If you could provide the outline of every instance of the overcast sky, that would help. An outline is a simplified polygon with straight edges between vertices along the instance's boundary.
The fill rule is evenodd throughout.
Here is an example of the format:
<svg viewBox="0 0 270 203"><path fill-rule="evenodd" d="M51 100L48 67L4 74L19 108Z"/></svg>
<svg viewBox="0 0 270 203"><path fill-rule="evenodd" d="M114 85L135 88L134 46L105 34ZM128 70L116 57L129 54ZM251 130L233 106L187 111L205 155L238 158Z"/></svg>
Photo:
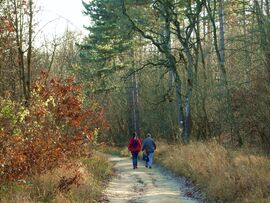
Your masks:
<svg viewBox="0 0 270 203"><path fill-rule="evenodd" d="M42 29L42 36L44 33L46 37L52 38L55 34L59 35L63 33L68 26L68 29L80 32L87 34L87 31L83 27L83 25L89 25L89 18L83 15L82 10L83 12L83 6L81 0L37 0L37 4L41 11L39 12L38 16L39 26L38 24L39 29ZM90 0L86 0L87 3Z"/></svg>

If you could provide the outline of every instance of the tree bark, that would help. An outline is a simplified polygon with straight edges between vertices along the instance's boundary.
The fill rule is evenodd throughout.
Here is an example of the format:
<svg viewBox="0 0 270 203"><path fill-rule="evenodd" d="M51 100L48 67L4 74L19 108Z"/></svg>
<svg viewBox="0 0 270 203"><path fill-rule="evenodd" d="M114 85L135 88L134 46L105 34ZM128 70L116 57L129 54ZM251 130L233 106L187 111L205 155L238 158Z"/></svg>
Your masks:
<svg viewBox="0 0 270 203"><path fill-rule="evenodd" d="M20 75L20 79L22 84L22 92L24 100L27 101L27 90L25 74L24 58L23 45L23 41L22 37L23 33L22 28L22 14L18 7L17 2L18 1L14 0L12 2L14 7L15 19L14 27L15 31L16 38L16 42L18 53L18 63Z"/></svg>
<svg viewBox="0 0 270 203"><path fill-rule="evenodd" d="M29 17L28 38L28 42L27 59L27 96L26 100L28 101L29 100L31 96L32 74L31 75L32 67L31 69L32 63L32 43L33 25L33 0L29 0Z"/></svg>

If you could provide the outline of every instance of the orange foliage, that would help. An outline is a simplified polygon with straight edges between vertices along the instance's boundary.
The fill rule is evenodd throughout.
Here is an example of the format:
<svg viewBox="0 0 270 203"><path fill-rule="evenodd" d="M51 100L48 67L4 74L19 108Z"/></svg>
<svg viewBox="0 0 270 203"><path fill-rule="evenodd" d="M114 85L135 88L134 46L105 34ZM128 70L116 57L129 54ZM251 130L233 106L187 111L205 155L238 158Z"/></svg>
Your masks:
<svg viewBox="0 0 270 203"><path fill-rule="evenodd" d="M45 82L45 73L34 84L31 101L27 108L15 102L5 99L0 100L0 174L0 182L13 181L44 172L58 166L64 160L78 156L83 152L83 143L92 141L96 129L103 129L109 127L104 118L103 109L94 101L88 102L88 105L84 105L81 92L81 85L74 85L74 78L69 78L64 81L57 78L52 79L47 85Z"/></svg>
<svg viewBox="0 0 270 203"><path fill-rule="evenodd" d="M0 33L7 31L8 32L12 32L16 31L14 29L13 23L5 16L0 16Z"/></svg>

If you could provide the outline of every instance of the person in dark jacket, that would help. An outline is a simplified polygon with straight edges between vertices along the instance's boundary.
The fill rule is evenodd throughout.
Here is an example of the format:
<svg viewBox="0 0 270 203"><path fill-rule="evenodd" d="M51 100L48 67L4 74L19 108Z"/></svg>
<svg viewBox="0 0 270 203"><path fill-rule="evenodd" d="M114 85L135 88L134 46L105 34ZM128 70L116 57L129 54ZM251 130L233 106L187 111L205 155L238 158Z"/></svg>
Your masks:
<svg viewBox="0 0 270 203"><path fill-rule="evenodd" d="M141 142L136 133L137 132L134 132L131 139L130 140L128 146L129 151L132 153L132 157L133 169L137 169L138 165L138 155L141 150Z"/></svg>
<svg viewBox="0 0 270 203"><path fill-rule="evenodd" d="M150 133L148 133L146 139L144 139L143 144L142 151L144 151L148 157L147 161L146 159L146 164L145 166L149 168L152 168L153 160L154 151L156 150L156 145L153 139L152 138Z"/></svg>

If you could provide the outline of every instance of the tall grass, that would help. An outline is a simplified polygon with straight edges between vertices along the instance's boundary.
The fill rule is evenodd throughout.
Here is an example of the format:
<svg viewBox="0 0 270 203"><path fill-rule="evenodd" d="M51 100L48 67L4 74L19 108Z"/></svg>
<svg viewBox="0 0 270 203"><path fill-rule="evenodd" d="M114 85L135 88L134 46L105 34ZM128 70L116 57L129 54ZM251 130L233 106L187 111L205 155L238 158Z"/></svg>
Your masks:
<svg viewBox="0 0 270 203"><path fill-rule="evenodd" d="M103 153L112 155L117 156L127 157L131 154L128 149L127 146L119 147L115 147L107 145L102 146L98 147L98 151L103 152Z"/></svg>
<svg viewBox="0 0 270 203"><path fill-rule="evenodd" d="M98 202L102 196L102 192L104 187L104 183L112 174L112 166L104 156L100 154L95 154L89 158L82 158L81 160L62 165L62 166L42 175L33 177L26 182L18 184L19 183L14 183L11 185L3 185L0 189L0 202L15 203L23 202L27 203L38 202L53 202L57 203L68 202ZM65 181L74 178L76 174L79 174L78 178L73 182Z"/></svg>
<svg viewBox="0 0 270 203"><path fill-rule="evenodd" d="M205 192L208 198L215 201L221 200L227 202L255 202L262 203L270 202L270 159L263 155L251 153L247 150L235 151L226 149L214 141L203 143L195 142L188 145L174 145L160 144L156 156L159 162L175 172L176 174L189 177L198 185L203 192Z"/></svg>

